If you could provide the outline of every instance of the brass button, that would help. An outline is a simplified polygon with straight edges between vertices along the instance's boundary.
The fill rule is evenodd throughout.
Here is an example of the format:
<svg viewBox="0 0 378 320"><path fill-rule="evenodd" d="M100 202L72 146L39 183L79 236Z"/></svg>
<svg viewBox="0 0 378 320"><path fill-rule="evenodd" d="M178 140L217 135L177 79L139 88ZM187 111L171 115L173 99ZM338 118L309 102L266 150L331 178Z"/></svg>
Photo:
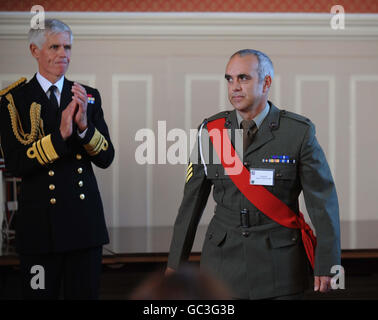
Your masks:
<svg viewBox="0 0 378 320"><path fill-rule="evenodd" d="M76 158L77 160L81 160L82 159L82 155L80 154L76 154Z"/></svg>
<svg viewBox="0 0 378 320"><path fill-rule="evenodd" d="M54 184L50 184L49 187L50 190L54 190L55 189L55 185Z"/></svg>
<svg viewBox="0 0 378 320"><path fill-rule="evenodd" d="M80 194L80 199L83 200L85 199L85 195L84 194Z"/></svg>
<svg viewBox="0 0 378 320"><path fill-rule="evenodd" d="M48 172L49 176L54 176L54 174L55 174L53 170L51 170Z"/></svg>
<svg viewBox="0 0 378 320"><path fill-rule="evenodd" d="M50 203L54 205L56 203L56 199L55 198L51 198L50 201Z"/></svg>
<svg viewBox="0 0 378 320"><path fill-rule="evenodd" d="M79 187L82 187L83 185L83 181L79 181L78 184Z"/></svg>
<svg viewBox="0 0 378 320"><path fill-rule="evenodd" d="M80 175L83 171L83 170L81 167L77 169L77 171Z"/></svg>

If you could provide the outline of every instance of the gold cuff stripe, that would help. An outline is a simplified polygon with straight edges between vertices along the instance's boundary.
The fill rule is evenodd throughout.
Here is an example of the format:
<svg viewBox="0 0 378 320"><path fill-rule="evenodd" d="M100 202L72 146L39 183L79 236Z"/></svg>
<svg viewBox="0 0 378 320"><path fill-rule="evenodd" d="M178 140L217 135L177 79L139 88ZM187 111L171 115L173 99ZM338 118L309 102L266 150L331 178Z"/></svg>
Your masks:
<svg viewBox="0 0 378 320"><path fill-rule="evenodd" d="M41 145L41 140L37 140L39 141L35 142L37 151L39 155L42 159L45 162L43 163L47 163L49 162L46 156L45 155L45 154Z"/></svg>
<svg viewBox="0 0 378 320"><path fill-rule="evenodd" d="M193 163L191 161L187 168L187 173L192 167Z"/></svg>
<svg viewBox="0 0 378 320"><path fill-rule="evenodd" d="M51 138L51 134L47 135L49 136L44 137L40 140L41 142L42 147L50 163L58 159L59 157L52 143Z"/></svg>
<svg viewBox="0 0 378 320"><path fill-rule="evenodd" d="M105 151L108 149L108 143L107 141L101 133L100 133L96 128L93 136L89 143L84 145L84 147L87 152L90 156L94 156L100 153L102 150Z"/></svg>
<svg viewBox="0 0 378 320"><path fill-rule="evenodd" d="M193 172L193 168L189 168L191 169L187 172L187 176L191 173Z"/></svg>
<svg viewBox="0 0 378 320"><path fill-rule="evenodd" d="M51 134L47 135L49 136L44 137L36 142L33 143L31 147L27 150L27 155L29 159L37 158L38 162L42 165L46 165L47 163L51 163L59 158L59 157L54 148L51 141Z"/></svg>
<svg viewBox="0 0 378 320"><path fill-rule="evenodd" d="M105 138L101 135L100 139L95 148L93 151L94 153L98 154L101 150L104 139Z"/></svg>

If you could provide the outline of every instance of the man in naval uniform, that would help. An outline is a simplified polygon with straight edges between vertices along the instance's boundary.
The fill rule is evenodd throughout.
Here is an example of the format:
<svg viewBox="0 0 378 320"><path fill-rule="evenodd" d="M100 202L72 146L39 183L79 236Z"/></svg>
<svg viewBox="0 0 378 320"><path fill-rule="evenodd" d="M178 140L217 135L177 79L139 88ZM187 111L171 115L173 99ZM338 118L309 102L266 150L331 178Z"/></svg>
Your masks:
<svg viewBox="0 0 378 320"><path fill-rule="evenodd" d="M15 176L22 178L19 206L16 223L16 247L20 257L23 294L24 298L39 299L58 299L61 291L66 299L97 299L98 295L102 256L102 246L109 241L105 222L102 202L93 169L92 163L101 168L106 168L111 164L114 157L114 150L104 118L99 91L93 88L69 81L65 76L71 58L72 33L69 27L59 20L49 19L45 21L45 29L31 29L29 33L30 50L38 65L38 72L28 83L22 79L1 92L0 118L1 124L1 144L5 157L6 169Z"/></svg>
<svg viewBox="0 0 378 320"><path fill-rule="evenodd" d="M216 204L215 213L207 230L201 257L201 266L225 283L233 293L233 297L239 299L301 299L308 285L309 265L300 232L308 233L303 218L299 228L283 226L284 221L275 210L265 211L260 208L272 206L269 199L274 198L285 211L292 213L293 221L300 221L298 198L303 190L307 210L316 231L317 242L313 255L314 291L327 292L331 287L331 267L340 264L340 242L338 201L334 183L324 154L315 136L315 126L310 120L297 114L279 109L268 100L268 94L274 74L272 62L268 56L258 50L246 49L235 53L228 62L225 76L228 86L228 95L234 110L219 113L205 120L200 127L198 157L192 155L188 166L183 198L174 227L166 274L173 272L189 257L198 224L212 187ZM218 155L216 148L209 139L209 126L222 119L225 129L231 129L231 139L234 145L238 133L243 140L243 150L235 148L242 162L243 170L248 172L248 182L241 187L235 183L234 177L227 173L222 161L207 160L205 144L211 148L209 154ZM251 202L249 196L255 196L247 188L256 188L265 195L256 199L258 204ZM265 200L266 193L270 194Z"/></svg>

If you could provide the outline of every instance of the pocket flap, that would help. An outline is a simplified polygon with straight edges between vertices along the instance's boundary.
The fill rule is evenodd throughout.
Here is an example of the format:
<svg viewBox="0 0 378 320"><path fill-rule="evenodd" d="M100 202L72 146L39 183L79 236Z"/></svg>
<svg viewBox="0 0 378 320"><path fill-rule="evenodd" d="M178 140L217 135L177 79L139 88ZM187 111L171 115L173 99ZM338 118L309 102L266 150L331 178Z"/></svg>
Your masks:
<svg viewBox="0 0 378 320"><path fill-rule="evenodd" d="M217 245L217 246L221 244L224 240L226 238L227 232L223 230L218 229L209 230L209 231L207 235L207 239Z"/></svg>
<svg viewBox="0 0 378 320"><path fill-rule="evenodd" d="M278 229L280 230L275 230L271 232L269 237L270 239L271 247L274 248L280 248L290 246L296 244L300 236L298 230L296 229Z"/></svg>
<svg viewBox="0 0 378 320"><path fill-rule="evenodd" d="M212 164L207 166L207 177L211 179L224 179L228 177L228 176L225 175L225 171L222 165L217 164L217 165Z"/></svg>
<svg viewBox="0 0 378 320"><path fill-rule="evenodd" d="M279 168L274 168L276 169L275 174L275 179L281 180L279 179L286 180L291 180L296 179L297 173L296 167L281 167Z"/></svg>

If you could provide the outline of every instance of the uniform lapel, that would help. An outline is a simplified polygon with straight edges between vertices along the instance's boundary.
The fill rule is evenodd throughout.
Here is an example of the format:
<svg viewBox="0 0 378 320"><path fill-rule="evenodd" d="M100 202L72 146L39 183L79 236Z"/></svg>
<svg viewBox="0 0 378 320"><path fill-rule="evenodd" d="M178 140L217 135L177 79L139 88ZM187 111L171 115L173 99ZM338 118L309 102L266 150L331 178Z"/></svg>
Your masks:
<svg viewBox="0 0 378 320"><path fill-rule="evenodd" d="M227 127L226 125L224 126L228 129L233 129L229 131L229 135L232 145L234 148L240 159L241 157L242 159L243 149L239 150L237 150L235 140L238 134L235 130L235 129L239 129L236 112L235 108L233 111L231 111L226 119L226 121Z"/></svg>
<svg viewBox="0 0 378 320"><path fill-rule="evenodd" d="M62 91L60 104L59 111L59 117L58 119L60 124L62 113L67 107L72 100L73 95L72 88L72 87L74 83L71 81L66 79L66 77L65 76ZM73 119L73 132L77 132L77 126ZM73 140L74 138L74 134L68 139Z"/></svg>
<svg viewBox="0 0 378 320"><path fill-rule="evenodd" d="M235 110L231 111L226 119L226 121L228 120L231 124L231 128L234 129L238 129L238 123L236 114L236 110L234 109Z"/></svg>
<svg viewBox="0 0 378 320"><path fill-rule="evenodd" d="M41 104L41 117L44 121L44 128L45 134L54 130L56 124L57 118L57 111L55 107L51 104L46 94L40 85L35 75L30 81L29 92L29 96L32 97L32 101Z"/></svg>
<svg viewBox="0 0 378 320"><path fill-rule="evenodd" d="M268 114L262 123L260 127L255 136L253 141L246 151L244 156L247 156L255 150L259 148L274 138L272 131L278 127L279 123L279 119L280 113L278 108L276 107L269 101L270 106L270 110Z"/></svg>
<svg viewBox="0 0 378 320"><path fill-rule="evenodd" d="M41 111L42 113L46 113L47 108L50 103L48 98L46 94L40 85L36 77L36 75L34 75L34 77L30 80L29 85L29 96L32 97L32 100L40 104L41 104L42 109Z"/></svg>
<svg viewBox="0 0 378 320"><path fill-rule="evenodd" d="M71 101L72 99L73 94L71 90L72 88L73 83L65 78L64 77L64 81L61 96L60 104L60 108L59 108L61 112L66 108Z"/></svg>

